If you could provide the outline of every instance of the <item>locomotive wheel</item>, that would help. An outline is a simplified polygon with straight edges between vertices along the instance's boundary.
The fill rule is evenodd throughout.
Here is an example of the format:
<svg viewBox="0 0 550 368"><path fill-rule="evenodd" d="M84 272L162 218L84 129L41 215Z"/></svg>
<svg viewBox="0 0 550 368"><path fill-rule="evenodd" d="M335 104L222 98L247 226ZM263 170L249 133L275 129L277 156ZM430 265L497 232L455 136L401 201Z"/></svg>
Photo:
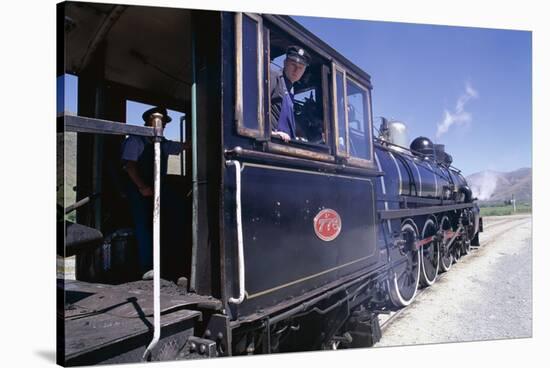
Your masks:
<svg viewBox="0 0 550 368"><path fill-rule="evenodd" d="M404 253L402 257L402 261L393 267L394 274L392 279L389 280L389 284L390 298L394 306L399 307L403 307L409 305L413 300L416 295L420 278L420 250L416 248L416 242L418 238L418 232L416 226L412 220L407 220L402 224L401 229L405 243L403 247Z"/></svg>
<svg viewBox="0 0 550 368"><path fill-rule="evenodd" d="M474 223L475 221L475 217L472 211L468 209L465 216L468 217L468 222L465 228L462 242L461 247L462 251L460 256L469 254L471 249L471 242L474 238L476 234L475 233Z"/></svg>
<svg viewBox="0 0 550 368"><path fill-rule="evenodd" d="M423 285L428 286L432 285L435 281L439 270L439 246L436 240L435 239L421 247L421 280ZM437 227L434 221L430 217L425 224L422 233L422 239L434 236L437 232Z"/></svg>
<svg viewBox="0 0 550 368"><path fill-rule="evenodd" d="M457 263L461 257L462 255L462 242L459 243L458 239L457 241L456 239L453 245L453 250L451 251L452 255L452 261L453 263Z"/></svg>
<svg viewBox="0 0 550 368"><path fill-rule="evenodd" d="M462 255L468 255L470 253L471 247L471 243L470 241L465 239L462 244Z"/></svg>
<svg viewBox="0 0 550 368"><path fill-rule="evenodd" d="M475 217L474 213L470 210L468 212L468 225L465 232L467 235L467 239L471 241L472 243L476 235L475 230ZM469 252L469 247L468 250Z"/></svg>
<svg viewBox="0 0 550 368"><path fill-rule="evenodd" d="M447 247L444 247L440 253L439 264L439 268L441 272L447 272L451 268L453 261L453 255L451 249L443 250ZM448 217L444 216L441 221L440 230L444 232L450 230L451 230L451 224ZM445 240L444 238L444 242L450 239Z"/></svg>

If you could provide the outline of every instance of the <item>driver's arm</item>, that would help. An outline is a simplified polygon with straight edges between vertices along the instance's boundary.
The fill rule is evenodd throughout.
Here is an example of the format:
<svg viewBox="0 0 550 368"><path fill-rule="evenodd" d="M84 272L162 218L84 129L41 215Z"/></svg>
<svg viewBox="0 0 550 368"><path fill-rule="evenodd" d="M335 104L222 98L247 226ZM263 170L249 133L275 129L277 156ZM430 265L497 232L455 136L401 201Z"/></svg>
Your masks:
<svg viewBox="0 0 550 368"><path fill-rule="evenodd" d="M291 138L290 137L287 133L280 131L272 131L271 135L273 136L271 137L276 137L281 139L285 142L289 142Z"/></svg>
<svg viewBox="0 0 550 368"><path fill-rule="evenodd" d="M137 187L142 196L149 197L153 195L153 191L151 187L144 182L139 173L137 162L143 151L144 145L143 139L137 136L129 135L123 143L121 159L123 163L123 169L127 172L130 179Z"/></svg>
<svg viewBox="0 0 550 368"><path fill-rule="evenodd" d="M145 197L149 197L153 195L153 189L147 185L142 179L137 168L137 161L127 161L124 167L129 176L132 181L136 186L141 194Z"/></svg>

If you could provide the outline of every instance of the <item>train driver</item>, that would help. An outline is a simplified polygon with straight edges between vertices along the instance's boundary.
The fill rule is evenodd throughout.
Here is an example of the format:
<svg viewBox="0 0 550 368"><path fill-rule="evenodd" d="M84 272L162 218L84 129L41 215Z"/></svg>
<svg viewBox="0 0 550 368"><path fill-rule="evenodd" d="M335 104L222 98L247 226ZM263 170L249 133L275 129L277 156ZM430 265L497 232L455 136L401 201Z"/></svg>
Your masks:
<svg viewBox="0 0 550 368"><path fill-rule="evenodd" d="M270 81L271 113L270 120L272 136L280 138L287 143L291 139L296 139L296 124L294 112L294 89L293 85L301 79L306 69L310 62L310 56L302 47L293 45L288 47L286 53L283 71L270 69Z"/></svg>

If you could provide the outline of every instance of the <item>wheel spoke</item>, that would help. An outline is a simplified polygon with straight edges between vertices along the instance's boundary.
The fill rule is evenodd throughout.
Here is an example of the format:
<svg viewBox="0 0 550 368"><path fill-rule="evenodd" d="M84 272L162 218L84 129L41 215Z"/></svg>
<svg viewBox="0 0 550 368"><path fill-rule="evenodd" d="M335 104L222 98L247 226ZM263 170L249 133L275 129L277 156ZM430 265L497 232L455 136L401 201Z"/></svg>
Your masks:
<svg viewBox="0 0 550 368"><path fill-rule="evenodd" d="M424 286L430 286L435 282L439 268L439 250L437 241L433 238L436 234L438 229L434 220L430 218L425 222L422 234L422 239L427 239L432 237L432 240L428 243L424 244L422 250L421 265L421 281Z"/></svg>

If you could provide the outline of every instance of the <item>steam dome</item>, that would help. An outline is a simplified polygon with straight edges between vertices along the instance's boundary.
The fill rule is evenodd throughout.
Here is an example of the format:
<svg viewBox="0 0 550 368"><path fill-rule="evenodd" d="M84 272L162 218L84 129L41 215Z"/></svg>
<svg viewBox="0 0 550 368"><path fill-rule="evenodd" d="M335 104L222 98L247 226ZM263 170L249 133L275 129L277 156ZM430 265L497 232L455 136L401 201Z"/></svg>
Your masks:
<svg viewBox="0 0 550 368"><path fill-rule="evenodd" d="M413 152L414 153L420 153L420 154L433 156L434 154L434 146L432 142L429 138L421 136L416 138L411 142L410 148Z"/></svg>

